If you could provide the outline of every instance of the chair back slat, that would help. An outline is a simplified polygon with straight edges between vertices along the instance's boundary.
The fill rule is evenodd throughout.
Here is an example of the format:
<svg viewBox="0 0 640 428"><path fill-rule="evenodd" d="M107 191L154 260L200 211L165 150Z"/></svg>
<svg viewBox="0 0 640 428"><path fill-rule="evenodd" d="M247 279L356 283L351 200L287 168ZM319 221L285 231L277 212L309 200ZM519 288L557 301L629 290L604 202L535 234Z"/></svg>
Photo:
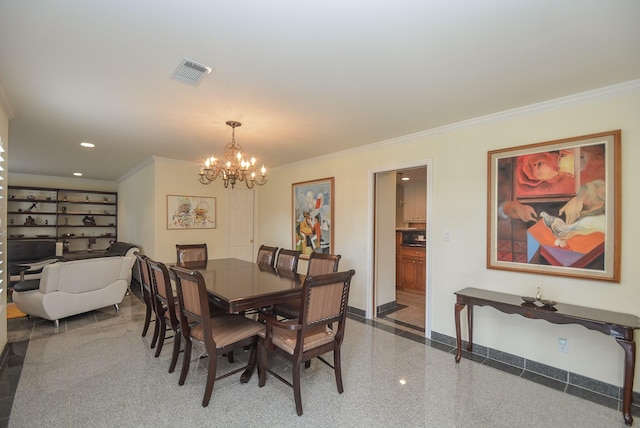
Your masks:
<svg viewBox="0 0 640 428"><path fill-rule="evenodd" d="M210 317L210 313L206 293L206 287L204 283L204 279L200 273L196 271L191 271L176 267L171 267L176 277L176 285L179 303L181 309L189 322L194 322L201 323Z"/></svg>
<svg viewBox="0 0 640 428"><path fill-rule="evenodd" d="M204 261L208 260L208 252L206 243L202 244L176 244L177 262L178 264L188 262L200 261Z"/></svg>
<svg viewBox="0 0 640 428"><path fill-rule="evenodd" d="M324 324L338 321L342 324L343 319L346 315L346 311L351 279L355 273L354 269L346 272L338 272L307 277L303 286L302 323L304 331L305 326L310 326L318 324Z"/></svg>
<svg viewBox="0 0 640 428"><path fill-rule="evenodd" d="M156 300L166 307L166 311L172 326L178 326L178 316L175 309L176 302L173 293L168 269L164 263L155 261L149 258L146 258L150 274L152 286L152 295L155 295Z"/></svg>
<svg viewBox="0 0 640 428"><path fill-rule="evenodd" d="M146 260L146 256L138 252L134 252L137 261L140 274L140 278L143 286L146 290L150 290L151 286L151 280L149 271L148 266Z"/></svg>
<svg viewBox="0 0 640 428"><path fill-rule="evenodd" d="M310 254L309 258L307 274L313 276L315 275L326 274L338 271L338 267L341 255L326 254L314 252Z"/></svg>

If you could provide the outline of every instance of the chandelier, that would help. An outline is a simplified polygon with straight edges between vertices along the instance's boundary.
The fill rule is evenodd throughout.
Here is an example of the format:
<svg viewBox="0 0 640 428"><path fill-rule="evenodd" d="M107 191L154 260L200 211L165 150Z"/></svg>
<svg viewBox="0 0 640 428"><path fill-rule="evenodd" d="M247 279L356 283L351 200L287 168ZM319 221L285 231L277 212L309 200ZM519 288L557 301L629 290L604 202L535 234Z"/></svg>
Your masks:
<svg viewBox="0 0 640 428"><path fill-rule="evenodd" d="M226 124L232 128L232 137L231 142L226 145L224 149L227 162L224 164L220 164L218 159L212 156L205 161L204 166L200 169L199 178L199 183L207 185L219 178L223 181L225 189L229 187L229 183L233 189L237 182L244 182L249 190L256 185L261 186L267 182L266 171L264 164L260 171L260 177L256 176L256 160L253 156L249 162L244 160L241 146L235 142L235 128L241 126L241 123L236 121L227 121Z"/></svg>

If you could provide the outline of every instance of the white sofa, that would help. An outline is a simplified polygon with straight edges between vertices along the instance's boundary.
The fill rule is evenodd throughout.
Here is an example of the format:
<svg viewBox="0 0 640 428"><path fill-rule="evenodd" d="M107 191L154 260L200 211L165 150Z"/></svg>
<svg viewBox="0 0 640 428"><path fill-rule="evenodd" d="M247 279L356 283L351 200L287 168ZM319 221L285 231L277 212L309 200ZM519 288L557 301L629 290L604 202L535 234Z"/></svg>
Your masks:
<svg viewBox="0 0 640 428"><path fill-rule="evenodd" d="M27 314L54 321L55 325L59 326L59 319L104 307L114 305L117 313L119 304L123 299L131 281L132 267L136 258L129 256L112 256L86 259L56 263L45 266L37 289L21 291L18 283L12 297L18 309Z"/></svg>

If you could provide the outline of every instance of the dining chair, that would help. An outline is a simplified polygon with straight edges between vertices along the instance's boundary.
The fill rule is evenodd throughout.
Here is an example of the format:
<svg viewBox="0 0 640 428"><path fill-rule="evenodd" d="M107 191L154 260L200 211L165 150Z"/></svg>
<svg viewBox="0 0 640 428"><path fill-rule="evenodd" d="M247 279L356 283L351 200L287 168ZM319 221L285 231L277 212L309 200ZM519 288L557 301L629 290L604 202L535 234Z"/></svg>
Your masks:
<svg viewBox="0 0 640 428"><path fill-rule="evenodd" d="M312 252L309 256L308 264L307 275L312 275L325 274L335 272L337 272L340 259L341 259L341 255L329 254L324 253Z"/></svg>
<svg viewBox="0 0 640 428"><path fill-rule="evenodd" d="M261 315L266 327L265 338L259 342L259 387L265 386L267 371L279 380L293 388L297 415L303 415L300 384L300 367L302 363L317 357L324 363L333 368L338 392L343 394L343 387L340 351L343 340L346 320L346 311L351 279L355 273L354 269L343 272L339 272L306 277L303 287L299 313L302 317L292 320L279 321L275 318L265 314ZM267 368L266 363L267 351L274 352L292 362L292 383ZM333 350L333 365L324 360L321 355ZM337 327L334 331L326 326L330 323L337 323Z"/></svg>
<svg viewBox="0 0 640 428"><path fill-rule="evenodd" d="M168 331L173 331L173 341L174 339L172 356L169 368L169 373L173 372L175 368L180 350L181 334L177 304L178 303L174 297L168 270L165 264L146 258L151 278L152 289L152 293L155 297L156 318L160 323L158 341L154 357L159 357Z"/></svg>
<svg viewBox="0 0 640 428"><path fill-rule="evenodd" d="M277 250L278 252L278 247L267 246L265 245L261 245L258 251L257 258L257 264L263 266L273 268L275 263L276 256Z"/></svg>
<svg viewBox="0 0 640 428"><path fill-rule="evenodd" d="M307 276L337 272L341 255L337 255L313 252L309 256L307 271ZM297 318L299 315L297 302L284 302L273 306L272 313L286 319Z"/></svg>
<svg viewBox="0 0 640 428"><path fill-rule="evenodd" d="M151 289L151 279L147 263L146 261L147 257L136 250L134 253L137 262L140 275L142 293L143 301L146 307L144 323L142 333L142 337L145 337L148 331L149 326L152 321L152 314L155 318L156 311L154 305L154 300ZM160 323L156 322L156 319L154 319L155 324L154 328L154 332L151 343L151 348L154 348L158 337L159 327Z"/></svg>
<svg viewBox="0 0 640 428"><path fill-rule="evenodd" d="M301 252L297 250L280 249L277 257L276 266L278 272L297 272L297 268L299 259Z"/></svg>
<svg viewBox="0 0 640 428"><path fill-rule="evenodd" d="M186 262L203 261L208 260L208 256L207 243L201 244L176 244L176 248L177 262L178 264Z"/></svg>
<svg viewBox="0 0 640 428"><path fill-rule="evenodd" d="M297 269L299 258L302 252L295 250L281 249L278 254L276 265L277 270L279 275L293 275L297 273ZM296 318L298 315L298 300L296 300L279 303L274 305L270 308L270 312L274 315L284 318Z"/></svg>
<svg viewBox="0 0 640 428"><path fill-rule="evenodd" d="M249 374L252 370L256 363L257 344L260 336L264 336L264 325L237 314L228 314L211 316L205 281L199 271L192 271L178 267L170 267L175 275L180 312L182 333L185 338L185 347L179 385L184 385L191 361L192 342L195 340L203 345L209 358L207 378L202 404L205 408L209 403L215 381L227 377L244 370ZM218 356L246 346L251 346L248 364L216 377ZM249 379L242 376L241 381L246 383Z"/></svg>

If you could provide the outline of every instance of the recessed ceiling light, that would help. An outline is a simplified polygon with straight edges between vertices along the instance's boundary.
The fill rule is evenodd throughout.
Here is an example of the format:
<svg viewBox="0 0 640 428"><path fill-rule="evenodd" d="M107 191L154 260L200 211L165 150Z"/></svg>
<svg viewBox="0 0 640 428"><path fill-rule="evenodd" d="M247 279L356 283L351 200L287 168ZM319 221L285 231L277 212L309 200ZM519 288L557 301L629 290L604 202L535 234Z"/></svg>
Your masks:
<svg viewBox="0 0 640 428"><path fill-rule="evenodd" d="M408 181L411 179L408 177L402 177L401 180L404 181Z"/></svg>
<svg viewBox="0 0 640 428"><path fill-rule="evenodd" d="M80 172L74 172L73 175L75 176L79 176L77 177L84 175Z"/></svg>
<svg viewBox="0 0 640 428"><path fill-rule="evenodd" d="M91 148L95 147L95 144L88 142L81 142L80 144L82 147Z"/></svg>

